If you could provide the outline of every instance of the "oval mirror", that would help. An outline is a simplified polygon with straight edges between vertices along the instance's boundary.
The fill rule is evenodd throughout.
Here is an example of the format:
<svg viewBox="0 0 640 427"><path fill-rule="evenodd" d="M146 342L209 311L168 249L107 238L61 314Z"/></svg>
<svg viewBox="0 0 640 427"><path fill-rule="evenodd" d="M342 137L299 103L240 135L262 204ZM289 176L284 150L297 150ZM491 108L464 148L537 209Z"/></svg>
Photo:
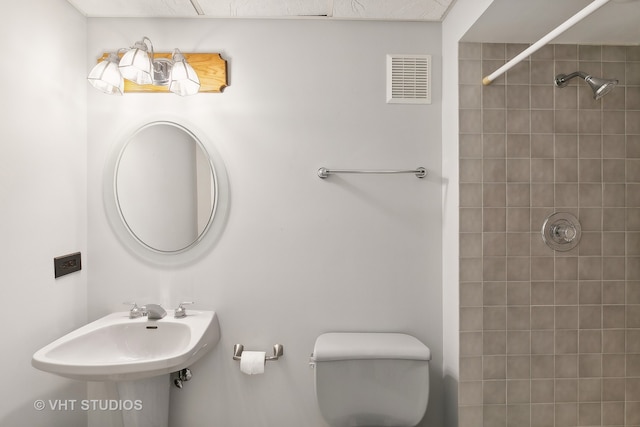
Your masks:
<svg viewBox="0 0 640 427"><path fill-rule="evenodd" d="M147 250L160 255L177 255L191 250L203 241L215 223L223 222L221 210L226 209L226 174L222 163L211 148L207 148L190 130L174 122L160 121L147 124L138 129L122 146L112 166L112 196L120 222L130 237Z"/></svg>

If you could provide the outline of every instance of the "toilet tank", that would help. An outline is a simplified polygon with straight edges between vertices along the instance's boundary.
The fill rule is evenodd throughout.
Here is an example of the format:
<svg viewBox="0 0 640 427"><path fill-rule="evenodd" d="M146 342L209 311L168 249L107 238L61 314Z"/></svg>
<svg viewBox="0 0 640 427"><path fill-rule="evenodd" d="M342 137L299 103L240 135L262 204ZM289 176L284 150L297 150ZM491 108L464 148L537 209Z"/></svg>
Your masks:
<svg viewBox="0 0 640 427"><path fill-rule="evenodd" d="M312 356L312 363L315 367L315 383L316 397L322 416L331 427L412 427L418 424L426 411L429 394L429 362L431 355L429 348L413 336L399 333L326 333L317 338Z"/></svg>

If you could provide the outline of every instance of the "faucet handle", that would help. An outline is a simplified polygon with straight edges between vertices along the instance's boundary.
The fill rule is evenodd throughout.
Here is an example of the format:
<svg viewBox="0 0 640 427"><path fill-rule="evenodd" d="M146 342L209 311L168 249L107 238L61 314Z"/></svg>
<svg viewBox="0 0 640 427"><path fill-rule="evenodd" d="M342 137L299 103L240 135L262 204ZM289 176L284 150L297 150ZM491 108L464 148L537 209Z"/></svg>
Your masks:
<svg viewBox="0 0 640 427"><path fill-rule="evenodd" d="M136 318L146 315L146 311L145 307L138 307L137 303L135 302L125 302L122 304L126 305L130 305L134 306L130 309L129 318L133 319Z"/></svg>
<svg viewBox="0 0 640 427"><path fill-rule="evenodd" d="M186 308L183 306L194 304L194 302L192 301L188 301L184 302L181 302L177 308L176 307L174 317L177 318L182 318L186 316Z"/></svg>

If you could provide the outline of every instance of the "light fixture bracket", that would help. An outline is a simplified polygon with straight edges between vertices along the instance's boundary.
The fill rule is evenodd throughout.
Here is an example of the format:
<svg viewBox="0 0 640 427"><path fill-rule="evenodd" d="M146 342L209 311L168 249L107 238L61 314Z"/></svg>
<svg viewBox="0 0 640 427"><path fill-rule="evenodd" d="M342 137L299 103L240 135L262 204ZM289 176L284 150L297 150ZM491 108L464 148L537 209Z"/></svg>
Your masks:
<svg viewBox="0 0 640 427"><path fill-rule="evenodd" d="M173 61L169 59L165 58L155 58L152 63L153 67L153 85L165 86L169 85L171 70L173 66Z"/></svg>

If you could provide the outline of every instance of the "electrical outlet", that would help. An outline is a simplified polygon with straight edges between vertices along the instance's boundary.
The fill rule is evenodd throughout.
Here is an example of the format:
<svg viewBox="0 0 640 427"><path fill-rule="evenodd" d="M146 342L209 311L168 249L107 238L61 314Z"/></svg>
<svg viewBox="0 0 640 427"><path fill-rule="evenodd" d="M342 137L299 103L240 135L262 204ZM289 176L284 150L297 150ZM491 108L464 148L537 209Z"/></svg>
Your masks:
<svg viewBox="0 0 640 427"><path fill-rule="evenodd" d="M61 276L81 270L81 254L82 253L78 252L54 258L54 274L55 278L61 277Z"/></svg>

